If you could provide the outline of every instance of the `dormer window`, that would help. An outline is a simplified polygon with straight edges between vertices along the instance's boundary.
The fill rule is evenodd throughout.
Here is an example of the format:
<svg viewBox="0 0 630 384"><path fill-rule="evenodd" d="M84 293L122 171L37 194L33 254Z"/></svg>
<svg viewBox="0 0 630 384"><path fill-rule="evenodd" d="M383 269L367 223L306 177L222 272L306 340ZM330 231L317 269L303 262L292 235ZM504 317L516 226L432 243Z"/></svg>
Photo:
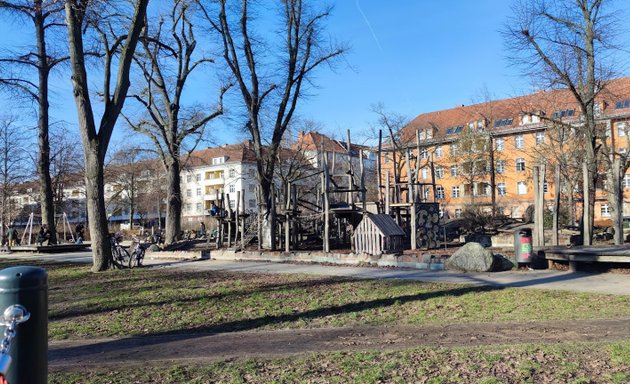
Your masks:
<svg viewBox="0 0 630 384"><path fill-rule="evenodd" d="M225 163L225 156L221 157L216 157L212 159L212 165L217 165Z"/></svg>
<svg viewBox="0 0 630 384"><path fill-rule="evenodd" d="M615 109L619 109L630 108L630 99L625 99L627 100L619 100L615 102Z"/></svg>
<svg viewBox="0 0 630 384"><path fill-rule="evenodd" d="M495 121L494 126L496 128L513 125L512 124L514 119L510 118L502 118L504 119L499 119Z"/></svg>
<svg viewBox="0 0 630 384"><path fill-rule="evenodd" d="M564 110L560 110L553 113L553 118L556 119L561 119L567 117L571 117L575 115L575 109L568 109Z"/></svg>

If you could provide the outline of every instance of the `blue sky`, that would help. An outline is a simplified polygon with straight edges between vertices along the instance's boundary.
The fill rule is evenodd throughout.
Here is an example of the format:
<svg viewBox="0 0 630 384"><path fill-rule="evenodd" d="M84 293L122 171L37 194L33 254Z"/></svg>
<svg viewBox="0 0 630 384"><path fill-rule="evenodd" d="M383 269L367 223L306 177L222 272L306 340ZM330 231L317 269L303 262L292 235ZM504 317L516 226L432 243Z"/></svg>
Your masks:
<svg viewBox="0 0 630 384"><path fill-rule="evenodd" d="M365 140L376 118L369 106L381 102L390 111L412 118L421 113L444 109L481 100L481 92L485 87L494 98L507 98L531 92L530 80L520 74L519 69L509 65L500 31L510 14L510 0L403 0L387 2L376 0L336 0L328 31L332 37L349 45L351 49L334 72L322 67L316 74L315 81L317 88L309 90L311 96L301 102L298 112L300 117L320 122L325 133L342 137L349 128L357 141ZM53 115L74 125L76 120L74 103L71 97L68 77L56 78L53 88ZM219 144L240 141L245 137L223 127L214 130L215 142ZM8 24L3 17L0 27L3 36L19 36L20 25ZM126 139L128 132L121 125L115 132L114 143ZM4 42L15 41L15 37ZM625 67L621 74L627 74Z"/></svg>

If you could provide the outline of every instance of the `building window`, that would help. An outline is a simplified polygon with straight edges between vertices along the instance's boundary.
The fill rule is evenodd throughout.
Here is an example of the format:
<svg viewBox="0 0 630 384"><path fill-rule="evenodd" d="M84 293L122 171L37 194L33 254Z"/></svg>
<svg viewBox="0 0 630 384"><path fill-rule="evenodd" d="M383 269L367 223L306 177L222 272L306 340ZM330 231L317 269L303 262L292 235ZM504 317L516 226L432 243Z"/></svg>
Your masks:
<svg viewBox="0 0 630 384"><path fill-rule="evenodd" d="M427 178L428 180L428 168L425 167L421 169L421 175L422 179L426 180Z"/></svg>
<svg viewBox="0 0 630 384"><path fill-rule="evenodd" d="M615 109L617 109L630 108L630 99L625 99L627 100L622 100L616 101L615 105Z"/></svg>
<svg viewBox="0 0 630 384"><path fill-rule="evenodd" d="M611 211L609 205L605 203L601 205L601 216L604 217L608 217L611 215Z"/></svg>
<svg viewBox="0 0 630 384"><path fill-rule="evenodd" d="M195 175L196 181L199 182L201 181L201 174L199 173Z"/></svg>
<svg viewBox="0 0 630 384"><path fill-rule="evenodd" d="M535 141L536 145L539 145L544 144L545 138L545 133L543 132L536 132L535 137Z"/></svg>
<svg viewBox="0 0 630 384"><path fill-rule="evenodd" d="M523 158L520 158L516 159L516 171L525 171L525 161Z"/></svg>
<svg viewBox="0 0 630 384"><path fill-rule="evenodd" d="M442 200L445 198L445 194L444 187L442 186L437 186L436 189L436 197L438 200Z"/></svg>
<svg viewBox="0 0 630 384"><path fill-rule="evenodd" d="M187 175L186 180L189 184L192 180L192 177L189 173L189 175Z"/></svg>
<svg viewBox="0 0 630 384"><path fill-rule="evenodd" d="M499 196L506 196L506 192L507 192L506 188L506 184L504 183L498 183L497 186L497 191Z"/></svg>
<svg viewBox="0 0 630 384"><path fill-rule="evenodd" d="M491 185L487 183L484 183L483 186L483 195L486 196L490 196L491 194Z"/></svg>
<svg viewBox="0 0 630 384"><path fill-rule="evenodd" d="M231 209L234 210L235 208L235 200L230 200L229 204Z"/></svg>
<svg viewBox="0 0 630 384"><path fill-rule="evenodd" d="M215 165L223 164L225 161L225 157L217 157L212 159L212 164Z"/></svg>
<svg viewBox="0 0 630 384"><path fill-rule="evenodd" d="M234 178L235 176L235 169L229 169L229 176L230 178Z"/></svg>
<svg viewBox="0 0 630 384"><path fill-rule="evenodd" d="M439 158L443 157L443 150L442 146L437 146L435 150L435 155L438 159Z"/></svg>
<svg viewBox="0 0 630 384"><path fill-rule="evenodd" d="M508 126L512 125L513 121L513 119L511 118L505 118L503 119L499 119L495 121L494 126L496 128L501 127Z"/></svg>
<svg viewBox="0 0 630 384"><path fill-rule="evenodd" d="M503 174L505 171L505 160L498 160L496 163L496 165L495 170L497 174Z"/></svg>
<svg viewBox="0 0 630 384"><path fill-rule="evenodd" d="M196 212L201 212L202 210L202 203L196 203Z"/></svg>
<svg viewBox="0 0 630 384"><path fill-rule="evenodd" d="M575 110L573 109L565 109L567 110L562 110L554 112L552 116L553 116L554 119L561 119L567 117L571 117L575 115Z"/></svg>
<svg viewBox="0 0 630 384"><path fill-rule="evenodd" d="M451 144L449 149L450 155L451 156L453 157L458 156L458 145L456 144Z"/></svg>
<svg viewBox="0 0 630 384"><path fill-rule="evenodd" d="M235 186L236 185L233 184L229 185L229 191L230 193L234 193L235 191Z"/></svg>
<svg viewBox="0 0 630 384"><path fill-rule="evenodd" d="M495 141L495 145L496 151L503 151L504 149L504 139L502 138L497 138Z"/></svg>
<svg viewBox="0 0 630 384"><path fill-rule="evenodd" d="M461 218L462 216L462 209L458 209L460 208L456 209L455 210L455 217L457 218Z"/></svg>
<svg viewBox="0 0 630 384"><path fill-rule="evenodd" d="M617 123L617 132L619 137L626 136L627 136L627 124L624 122L620 123Z"/></svg>
<svg viewBox="0 0 630 384"><path fill-rule="evenodd" d="M202 194L202 188L198 187L200 188L196 188L196 196L201 196Z"/></svg>
<svg viewBox="0 0 630 384"><path fill-rule="evenodd" d="M545 182L543 184L543 191L545 194L548 193L548 184L549 183Z"/></svg>
<svg viewBox="0 0 630 384"><path fill-rule="evenodd" d="M251 192L255 192L256 184L249 184L248 187L248 191Z"/></svg>
<svg viewBox="0 0 630 384"><path fill-rule="evenodd" d="M524 181L520 181L518 182L517 183L517 192L519 195L523 195L527 194L527 186L525 182Z"/></svg>
<svg viewBox="0 0 630 384"><path fill-rule="evenodd" d="M515 147L518 149L523 149L524 147L524 140L523 135L519 135L515 136Z"/></svg>
<svg viewBox="0 0 630 384"><path fill-rule="evenodd" d="M441 179L444 177L444 168L441 166L439 166L435 168L435 172L436 178Z"/></svg>
<svg viewBox="0 0 630 384"><path fill-rule="evenodd" d="M249 177L253 178L254 176L255 178L255 169L250 169L249 172ZM387 160L387 157L386 158Z"/></svg>
<svg viewBox="0 0 630 384"><path fill-rule="evenodd" d="M622 185L623 189L630 189L630 174L626 174L623 179L622 181Z"/></svg>
<svg viewBox="0 0 630 384"><path fill-rule="evenodd" d="M428 152L427 148L422 148L420 151L420 155L421 159L428 159Z"/></svg>
<svg viewBox="0 0 630 384"><path fill-rule="evenodd" d="M151 171L149 170L144 170L141 172L141 176L144 177L150 177L151 175Z"/></svg>
<svg viewBox="0 0 630 384"><path fill-rule="evenodd" d="M453 177L457 177L458 175L458 166L456 165L451 165L450 170L451 176Z"/></svg>
<svg viewBox="0 0 630 384"><path fill-rule="evenodd" d="M459 186L453 186L452 189L452 197L455 198L459 198L460 196L460 190Z"/></svg>
<svg viewBox="0 0 630 384"><path fill-rule="evenodd" d="M186 196L188 197L192 197L192 189L187 189L186 192Z"/></svg>
<svg viewBox="0 0 630 384"><path fill-rule="evenodd" d="M192 208L192 204L188 203L187 205L186 203L186 210L187 212L191 212Z"/></svg>
<svg viewBox="0 0 630 384"><path fill-rule="evenodd" d="M429 187L425 187L423 190L423 197L424 201L427 201L429 198L430 191Z"/></svg>
<svg viewBox="0 0 630 384"><path fill-rule="evenodd" d="M256 200L254 199L250 199L248 202L249 208L252 209L256 208Z"/></svg>

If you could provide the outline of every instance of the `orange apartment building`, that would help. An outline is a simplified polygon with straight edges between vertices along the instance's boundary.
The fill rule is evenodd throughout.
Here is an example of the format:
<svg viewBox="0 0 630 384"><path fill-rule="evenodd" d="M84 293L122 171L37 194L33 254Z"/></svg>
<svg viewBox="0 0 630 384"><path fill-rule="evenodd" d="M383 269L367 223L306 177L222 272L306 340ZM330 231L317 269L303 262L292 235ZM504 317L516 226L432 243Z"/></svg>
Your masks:
<svg viewBox="0 0 630 384"><path fill-rule="evenodd" d="M533 182L533 168L545 163L545 206L553 207L555 163L561 164L564 177L562 182L563 204L567 203L567 192L572 190L575 204L579 210L580 169L584 151L574 127L580 124L580 110L568 90L554 90L517 97L421 114L403 128L397 140L398 150L389 143L382 156L383 181L388 174L390 187L394 185L394 164L396 164L399 185L404 189L407 181L407 169L417 173L417 183L425 183L418 192L422 201L439 201L442 214L451 218L458 217L467 206L474 205L488 212L492 210L493 189L496 213L516 218L522 218L528 206L534 203ZM630 77L609 81L596 99L595 109L600 137L604 144L600 150L600 156L626 158L630 144ZM602 177L596 194L595 215L596 222L606 221L612 212L603 189L607 161L600 161ZM630 190L630 173L623 180L623 190ZM624 202L624 216L630 215L630 203ZM435 190L430 183L435 179ZM408 155L410 167L405 163Z"/></svg>

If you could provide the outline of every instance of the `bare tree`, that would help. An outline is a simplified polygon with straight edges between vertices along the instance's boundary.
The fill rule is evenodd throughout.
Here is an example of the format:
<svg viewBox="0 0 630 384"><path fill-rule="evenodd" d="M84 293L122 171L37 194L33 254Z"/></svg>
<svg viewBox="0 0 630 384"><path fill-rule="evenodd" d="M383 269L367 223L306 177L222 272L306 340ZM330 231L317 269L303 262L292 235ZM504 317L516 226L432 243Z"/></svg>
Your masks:
<svg viewBox="0 0 630 384"><path fill-rule="evenodd" d="M50 171L53 194L53 199L55 210L58 214L62 212L69 213L72 218L80 218L85 216L85 205L78 202L85 201L85 196L83 187L84 181L84 171L83 154L81 150L80 140L65 128L51 129L50 140L51 153L50 160ZM73 186L73 190L66 197L66 189Z"/></svg>
<svg viewBox="0 0 630 384"><path fill-rule="evenodd" d="M31 174L31 170L28 165L30 163L26 149L26 139L24 127L18 125L17 118L4 116L0 120L0 219L4 225L8 225L16 215L17 210L22 207L15 206L12 198L16 193L18 184L24 182Z"/></svg>
<svg viewBox="0 0 630 384"><path fill-rule="evenodd" d="M606 60L611 48L611 35L615 30L612 17L607 11L606 6L611 2L604 0L520 0L515 3L513 16L506 25L505 32L510 51L514 53L513 60L524 68L525 72L533 78L540 86L554 88L562 87L568 89L580 109L582 119L576 131L584 145L588 178L587 182L590 200L584 203L585 208L589 208L590 215L584 218L584 240L590 245L594 216L594 202L596 183L598 176L597 151L599 147L597 138L594 107L596 95L606 86L606 81L612 76L611 65Z"/></svg>
<svg viewBox="0 0 630 384"><path fill-rule="evenodd" d="M0 59L0 85L37 103L38 117L38 153L37 170L39 181L39 200L41 205L42 223L54 227L54 212L53 191L50 172L49 113L49 77L53 68L67 59L67 55L56 52L51 53L48 47L48 40L53 28L63 26L62 17L63 3L55 1L33 0L15 0L13 1L0 1L0 10L31 21L35 32L35 47L27 51L16 52ZM50 240L52 244L56 242L56 234L53 230Z"/></svg>
<svg viewBox="0 0 630 384"><path fill-rule="evenodd" d="M223 114L223 97L229 86L220 88L218 105L212 108L198 106L185 108L183 101L186 83L195 70L212 61L198 53L197 42L190 16L190 0L175 0L167 19L159 18L154 28L150 19L141 40L142 48L136 52L135 59L141 72L144 88L132 95L133 99L143 106L146 112L146 117L138 121L125 117L129 125L135 130L147 136L152 141L168 175L167 196L166 234L165 243L169 244L177 241L181 230L181 217L182 201L180 179L182 143L186 140L192 140L191 146L195 147L204 134L204 129L209 122Z"/></svg>
<svg viewBox="0 0 630 384"><path fill-rule="evenodd" d="M247 111L245 128L251 136L257 163L257 171L264 217L262 241L263 247L276 248L275 224L276 220L271 199L276 164L281 141L293 117L299 102L304 97L305 87L311 80L315 70L344 53L345 49L335 45L323 36L325 19L330 15L330 8L321 11L311 10L303 0L288 0L277 3L281 9L280 17L274 19L279 25L267 29L279 31L278 40L266 40L261 36L257 36L252 26L257 19L257 12L249 6L256 6L252 0L242 0L240 6L228 7L226 0L219 0L216 8L208 1L200 1L206 18L213 30L219 34L225 62L241 93L243 107Z"/></svg>
<svg viewBox="0 0 630 384"><path fill-rule="evenodd" d="M114 2L110 1L105 4L83 0L65 0L65 7L69 46L73 91L78 113L79 126L84 150L87 205L93 255L93 271L103 271L110 267L112 258L108 235L108 229L104 197L104 160L115 124L125 102L130 84L129 75L133 56L143 28L148 0L136 0L132 2L133 10L116 9ZM104 104L102 115L97 126L90 96L88 74L86 68L86 52L84 48L84 39L86 30L95 32L102 50L103 80L102 97ZM117 31L120 24L125 24L129 27L126 32L111 36ZM110 15L106 15L108 9L112 9ZM120 17L128 12L127 17Z"/></svg>

